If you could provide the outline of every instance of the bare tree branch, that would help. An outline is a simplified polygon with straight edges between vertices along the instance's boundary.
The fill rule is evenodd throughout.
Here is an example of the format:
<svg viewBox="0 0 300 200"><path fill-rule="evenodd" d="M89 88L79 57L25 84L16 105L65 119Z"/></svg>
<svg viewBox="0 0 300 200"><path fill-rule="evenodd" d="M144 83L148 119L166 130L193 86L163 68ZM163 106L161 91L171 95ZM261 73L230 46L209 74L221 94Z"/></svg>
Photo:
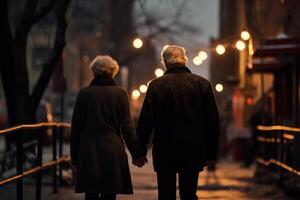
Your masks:
<svg viewBox="0 0 300 200"><path fill-rule="evenodd" d="M71 0L60 0L57 4L55 8L55 12L57 24L54 45L52 49L48 59L47 60L43 65L43 69L39 78L35 86L31 95L31 100L32 104L31 107L33 110L37 108L39 103L50 80L55 69L58 65L62 55L65 44L65 36L67 24L66 19L66 13Z"/></svg>
<svg viewBox="0 0 300 200"><path fill-rule="evenodd" d="M19 23L17 24L16 29L16 36L21 35L27 35L31 27L31 24L32 18L35 12L37 6L38 0L27 0L27 2L25 6L25 10L24 11L21 19Z"/></svg>
<svg viewBox="0 0 300 200"><path fill-rule="evenodd" d="M48 4L45 5L41 7L37 10L35 12L32 19L32 24L35 24L36 23L50 13L50 12L54 7L57 2L57 0L49 0Z"/></svg>

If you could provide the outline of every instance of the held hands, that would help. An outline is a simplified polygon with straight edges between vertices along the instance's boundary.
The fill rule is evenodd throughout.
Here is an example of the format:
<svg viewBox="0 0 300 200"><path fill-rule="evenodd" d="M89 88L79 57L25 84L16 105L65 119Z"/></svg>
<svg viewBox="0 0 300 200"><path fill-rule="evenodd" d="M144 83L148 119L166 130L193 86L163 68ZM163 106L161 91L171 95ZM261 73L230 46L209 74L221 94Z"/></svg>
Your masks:
<svg viewBox="0 0 300 200"><path fill-rule="evenodd" d="M132 161L133 165L137 166L138 167L143 167L148 161L146 157L140 157L142 158L134 159Z"/></svg>

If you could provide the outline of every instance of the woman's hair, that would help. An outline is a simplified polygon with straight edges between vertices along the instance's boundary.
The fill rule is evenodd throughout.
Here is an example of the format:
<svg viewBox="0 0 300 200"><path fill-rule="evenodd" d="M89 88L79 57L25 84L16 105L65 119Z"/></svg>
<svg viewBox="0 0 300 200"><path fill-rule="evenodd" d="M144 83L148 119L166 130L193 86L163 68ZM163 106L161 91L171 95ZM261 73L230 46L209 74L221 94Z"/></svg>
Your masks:
<svg viewBox="0 0 300 200"><path fill-rule="evenodd" d="M105 74L106 75L110 75L108 76L114 77L117 73L119 69L118 63L108 55L99 55L92 61L89 67L90 70L92 70L94 76L101 75Z"/></svg>
<svg viewBox="0 0 300 200"><path fill-rule="evenodd" d="M161 57L162 61L166 67L171 64L175 63L179 63L185 65L187 64L188 59L185 52L185 49L182 47L174 45L166 45L163 49L161 53Z"/></svg>

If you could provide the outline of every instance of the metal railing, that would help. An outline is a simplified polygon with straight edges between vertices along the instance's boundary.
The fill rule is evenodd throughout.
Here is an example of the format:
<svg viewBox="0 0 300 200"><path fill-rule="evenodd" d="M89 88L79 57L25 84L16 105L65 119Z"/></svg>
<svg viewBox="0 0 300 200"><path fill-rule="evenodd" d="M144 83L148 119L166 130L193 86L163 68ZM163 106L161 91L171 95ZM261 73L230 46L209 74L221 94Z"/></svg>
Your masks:
<svg viewBox="0 0 300 200"><path fill-rule="evenodd" d="M258 126L259 134L257 138L258 144L258 149L257 162L265 166L271 167L273 165L278 166L279 170L279 180L281 185L283 182L284 173L287 171L300 177L300 171L293 166L293 161L291 158L291 149L292 145L295 145L295 138L300 132L300 128L296 128L292 127L275 125L277 126Z"/></svg>
<svg viewBox="0 0 300 200"><path fill-rule="evenodd" d="M0 180L0 187L5 185L17 181L17 200L23 200L23 178L29 175L36 174L36 195L35 193L36 200L41 200L42 183L42 171L48 168L52 168L52 180L53 192L57 194L57 186L58 178L61 182L62 178L62 168L61 164L64 162L69 162L70 158L69 156L63 156L63 132L64 128L69 128L72 126L68 123L52 122L47 123L27 124L13 127L2 130L0 130L0 135L12 134L16 134L16 174L8 178ZM37 143L36 160L36 164L32 169L23 170L23 157L24 153L23 144L23 133L31 130L32 134L37 134ZM52 160L44 163L42 162L43 158L43 138L45 133L47 129L52 129ZM58 174L57 173L57 167L59 167ZM57 150L57 142L58 144L58 153Z"/></svg>

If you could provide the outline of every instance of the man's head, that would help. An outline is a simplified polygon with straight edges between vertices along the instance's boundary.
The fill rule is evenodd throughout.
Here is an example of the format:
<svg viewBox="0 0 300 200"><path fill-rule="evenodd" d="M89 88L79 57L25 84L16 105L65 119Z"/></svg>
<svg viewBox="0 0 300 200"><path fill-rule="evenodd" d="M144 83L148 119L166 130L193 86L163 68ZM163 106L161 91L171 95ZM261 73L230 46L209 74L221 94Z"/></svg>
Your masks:
<svg viewBox="0 0 300 200"><path fill-rule="evenodd" d="M171 65L176 63L184 65L186 65L188 60L187 55L186 57L185 49L182 47L174 45L168 45L164 47L161 53L161 56L162 62L165 66L167 68Z"/></svg>

